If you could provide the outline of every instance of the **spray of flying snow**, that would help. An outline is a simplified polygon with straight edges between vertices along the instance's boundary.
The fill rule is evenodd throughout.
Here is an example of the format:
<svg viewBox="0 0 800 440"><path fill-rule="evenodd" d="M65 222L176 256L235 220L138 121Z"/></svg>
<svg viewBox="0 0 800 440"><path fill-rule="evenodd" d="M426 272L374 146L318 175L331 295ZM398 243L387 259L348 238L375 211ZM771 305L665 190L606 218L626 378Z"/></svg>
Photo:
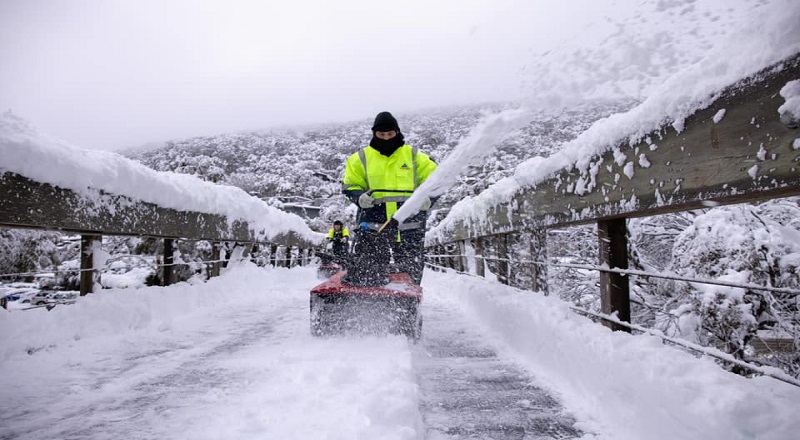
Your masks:
<svg viewBox="0 0 800 440"><path fill-rule="evenodd" d="M442 194L455 183L457 178L469 166L492 153L498 141L510 132L521 128L528 124L534 117L536 113L523 108L504 111L484 117L471 131L469 135L462 139L454 149L438 167L436 171L416 190L410 199L401 206L393 217L401 222L418 211L425 197L435 197Z"/></svg>
<svg viewBox="0 0 800 440"><path fill-rule="evenodd" d="M641 99L642 103L627 112L616 114L600 120L576 138L563 144L558 152L546 158L534 157L520 164L513 175L499 181L477 196L464 199L452 207L447 216L430 234L431 238L443 235L459 221L486 222L486 212L497 204L506 202L522 188L534 186L563 169L571 167L585 174L593 158L626 142L638 142L651 132L670 123L678 131L683 131L685 118L713 101L721 89L770 65L797 54L800 49L800 5L794 0L736 0L723 10L715 1L652 1L646 1L613 19L616 29L606 39L596 38L597 43L574 45L566 44L535 59L528 73L529 80L527 106L544 113L571 106L584 100L631 97ZM789 87L784 93L785 98L794 95Z"/></svg>
<svg viewBox="0 0 800 440"><path fill-rule="evenodd" d="M581 36L576 36L559 47L535 56L526 67L525 87L527 96L539 102L534 108L549 107L568 107L585 100L631 98L641 100L648 96L663 82L687 66L697 62L723 38L728 35L768 2L760 0L730 0L723 9L717 0L646 0L632 4L609 5L608 12ZM591 42L587 43L585 35L591 35Z"/></svg>
<svg viewBox="0 0 800 440"><path fill-rule="evenodd" d="M701 60L723 38L739 27L741 22L764 6L762 0L733 0L728 8L719 8L718 2L710 0L650 0L631 5L610 6L606 16L585 33L592 36L591 43L578 36L556 48L535 56L525 68L522 101L527 110L509 111L486 117L454 151L433 175L394 216L400 222L417 210L425 196L435 196L447 189L468 166L491 152L499 138L531 122L536 114L557 115L564 110L589 101L630 98L643 100L679 71Z"/></svg>

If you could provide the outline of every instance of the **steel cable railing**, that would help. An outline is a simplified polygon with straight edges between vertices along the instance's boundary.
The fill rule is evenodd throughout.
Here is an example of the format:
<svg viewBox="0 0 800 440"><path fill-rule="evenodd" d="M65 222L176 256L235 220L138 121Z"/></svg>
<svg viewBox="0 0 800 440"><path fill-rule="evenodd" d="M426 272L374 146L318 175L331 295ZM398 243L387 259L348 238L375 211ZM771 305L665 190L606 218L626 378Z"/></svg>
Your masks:
<svg viewBox="0 0 800 440"><path fill-rule="evenodd" d="M164 267L186 266L194 264L205 264L222 263L234 261L241 261L259 259L257 258L244 257L237 259L223 259L211 260L189 261L170 263L158 263L151 265L137 265L111 266L83 269L78 268L72 269L48 270L0 274L0 278L17 277L23 277L49 274L70 273L76 273L98 271L106 271L120 269L126 269L145 268L156 269ZM312 257L307 257L303 258L275 258L275 262L300 261L311 260ZM258 257L262 259L267 257Z"/></svg>
<svg viewBox="0 0 800 440"><path fill-rule="evenodd" d="M729 282L721 280L703 279L670 274L656 273L631 269L625 269L611 268L604 266L599 266L564 263L552 263L529 260L511 259L492 257L465 255L426 255L426 257L433 258L444 258L463 257L495 261L505 261L511 263L522 263L553 267L562 267L588 270L646 277L698 283L716 285L754 290L800 295L800 289L765 286L754 284Z"/></svg>
<svg viewBox="0 0 800 440"><path fill-rule="evenodd" d="M627 322L618 319L614 316L591 311L574 305L568 305L575 312L607 321L629 328L636 331L658 337L664 341L701 355L706 355L714 358L746 369L754 373L770 377L775 379L795 386L800 387L800 381L781 371L774 372L767 368L749 363L738 359L729 354L716 349L699 345L691 342L668 336L657 330L651 329ZM486 279L481 276L426 262L427 266L448 270L452 270L457 273L481 279ZM523 292L523 290L510 286L508 287Z"/></svg>

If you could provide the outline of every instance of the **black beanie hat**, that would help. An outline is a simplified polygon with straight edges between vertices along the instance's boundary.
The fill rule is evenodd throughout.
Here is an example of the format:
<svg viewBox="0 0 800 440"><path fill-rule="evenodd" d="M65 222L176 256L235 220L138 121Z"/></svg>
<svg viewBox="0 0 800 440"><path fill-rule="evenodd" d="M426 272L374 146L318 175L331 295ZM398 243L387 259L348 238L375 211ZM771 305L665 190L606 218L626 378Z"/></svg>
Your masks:
<svg viewBox="0 0 800 440"><path fill-rule="evenodd" d="M400 130L397 121L390 112L380 112L376 117L372 129L373 132L380 131L382 132L395 131L399 132Z"/></svg>
<svg viewBox="0 0 800 440"><path fill-rule="evenodd" d="M334 226L337 225L343 226L343 223L341 221L337 220L333 223Z"/></svg>

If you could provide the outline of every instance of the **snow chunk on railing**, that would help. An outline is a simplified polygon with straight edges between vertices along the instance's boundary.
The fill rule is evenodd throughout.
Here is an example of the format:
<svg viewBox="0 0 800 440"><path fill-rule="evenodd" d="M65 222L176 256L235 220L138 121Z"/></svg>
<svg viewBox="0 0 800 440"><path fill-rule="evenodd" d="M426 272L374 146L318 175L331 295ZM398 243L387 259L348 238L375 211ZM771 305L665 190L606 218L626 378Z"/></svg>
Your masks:
<svg viewBox="0 0 800 440"><path fill-rule="evenodd" d="M723 118L725 116L726 110L727 109L720 109L713 117L713 121L715 124L720 122Z"/></svg>
<svg viewBox="0 0 800 440"><path fill-rule="evenodd" d="M785 98L786 102L780 106L778 110L782 122L791 128L795 128L800 126L800 80L795 80L787 82L780 92L781 96Z"/></svg>

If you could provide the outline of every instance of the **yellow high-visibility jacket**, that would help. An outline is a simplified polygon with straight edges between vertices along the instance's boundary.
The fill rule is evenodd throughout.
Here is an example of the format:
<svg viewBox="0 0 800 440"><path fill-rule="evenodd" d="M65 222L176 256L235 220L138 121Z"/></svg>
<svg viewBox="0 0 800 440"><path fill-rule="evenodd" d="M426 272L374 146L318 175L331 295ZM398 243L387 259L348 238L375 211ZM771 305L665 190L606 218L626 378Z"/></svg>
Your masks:
<svg viewBox="0 0 800 440"><path fill-rule="evenodd" d="M350 234L348 229L343 227L340 231L340 233L339 237L342 238L348 238ZM327 238L332 240L332 239L336 238L336 232L334 228L332 228L328 231Z"/></svg>
<svg viewBox="0 0 800 440"><path fill-rule="evenodd" d="M366 191L373 190L372 196L375 200L375 207L362 211L359 221L376 222L384 222L393 215L406 199L411 196L414 190L426 180L437 167L436 163L426 154L409 145L405 144L393 152L391 156L385 156L370 146L365 147L349 157L347 161L343 179L343 190L353 202L357 203L358 197Z"/></svg>

